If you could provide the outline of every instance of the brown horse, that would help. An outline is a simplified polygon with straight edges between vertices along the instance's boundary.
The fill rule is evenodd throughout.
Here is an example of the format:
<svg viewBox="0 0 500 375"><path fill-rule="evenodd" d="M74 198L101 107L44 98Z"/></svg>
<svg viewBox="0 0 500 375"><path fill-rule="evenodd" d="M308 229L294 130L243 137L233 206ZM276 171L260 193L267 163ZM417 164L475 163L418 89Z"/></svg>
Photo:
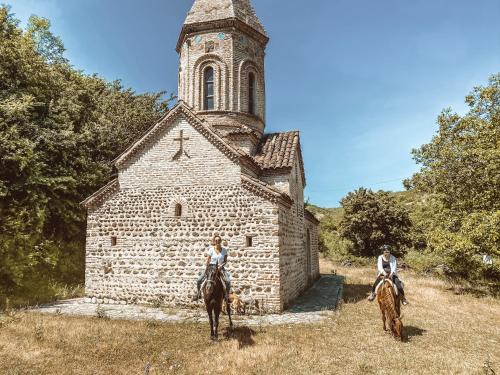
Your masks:
<svg viewBox="0 0 500 375"><path fill-rule="evenodd" d="M211 333L211 338L214 342L218 337L218 333L219 317L222 309L222 305L224 297L224 289L221 277L221 271L217 264L211 264L207 266L206 276L206 280L202 288L204 300L210 323ZM231 331L233 327L231 316L231 308L229 303L228 306L227 311L229 319L230 329Z"/></svg>
<svg viewBox="0 0 500 375"><path fill-rule="evenodd" d="M403 336L403 326L400 315L401 302L399 297L394 290L393 283L387 279L384 279L382 283L378 288L377 293L377 300L381 311L383 324L383 329L386 331L390 331L393 336L398 340L402 340Z"/></svg>

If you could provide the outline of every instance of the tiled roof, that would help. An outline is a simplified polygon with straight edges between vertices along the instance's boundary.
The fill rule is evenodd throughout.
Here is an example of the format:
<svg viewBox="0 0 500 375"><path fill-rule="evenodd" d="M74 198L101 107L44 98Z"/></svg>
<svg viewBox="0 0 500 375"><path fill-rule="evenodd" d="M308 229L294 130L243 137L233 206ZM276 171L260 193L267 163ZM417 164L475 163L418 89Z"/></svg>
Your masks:
<svg viewBox="0 0 500 375"><path fill-rule="evenodd" d="M265 134L262 138L257 148L254 158L258 164L263 169L270 169L289 168L293 167L296 152L299 141L299 131L291 131L289 132Z"/></svg>

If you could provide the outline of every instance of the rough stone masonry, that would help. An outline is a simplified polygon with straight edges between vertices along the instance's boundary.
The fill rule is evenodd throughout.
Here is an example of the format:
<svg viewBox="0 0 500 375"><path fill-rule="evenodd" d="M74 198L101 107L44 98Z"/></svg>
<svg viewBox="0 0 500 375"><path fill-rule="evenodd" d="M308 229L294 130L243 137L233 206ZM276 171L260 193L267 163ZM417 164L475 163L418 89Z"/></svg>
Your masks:
<svg viewBox="0 0 500 375"><path fill-rule="evenodd" d="M82 202L88 210L86 256L86 297L93 303L191 305L198 273L204 268L204 254L214 234L219 234L228 242L229 254L228 269L232 275L234 291L247 300L259 301L260 309L269 312L281 312L319 277L318 240L318 221L304 206L304 189L306 181L298 131L265 134L264 53L268 37L248 0L196 0L183 26L177 47L180 57L179 82L179 102L170 112L115 160L119 177Z"/></svg>

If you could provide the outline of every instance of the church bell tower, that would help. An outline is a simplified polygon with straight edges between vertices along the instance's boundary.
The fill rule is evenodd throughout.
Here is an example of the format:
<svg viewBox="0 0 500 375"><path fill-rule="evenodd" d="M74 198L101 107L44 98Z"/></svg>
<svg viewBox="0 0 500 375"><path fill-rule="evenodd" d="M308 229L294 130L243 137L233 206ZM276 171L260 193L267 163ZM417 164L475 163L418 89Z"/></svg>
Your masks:
<svg viewBox="0 0 500 375"><path fill-rule="evenodd" d="M251 133L260 138L264 132L265 124L265 91L264 68L265 49L269 39L249 0L195 0L182 28L176 49L180 57L178 91L179 99L188 104L199 117L205 120L224 135Z"/></svg>

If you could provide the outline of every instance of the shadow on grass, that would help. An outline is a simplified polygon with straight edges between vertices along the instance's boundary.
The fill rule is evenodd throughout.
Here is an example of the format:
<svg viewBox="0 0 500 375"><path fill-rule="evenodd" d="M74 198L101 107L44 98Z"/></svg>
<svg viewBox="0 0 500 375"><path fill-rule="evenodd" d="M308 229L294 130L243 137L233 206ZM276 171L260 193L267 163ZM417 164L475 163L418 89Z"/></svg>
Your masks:
<svg viewBox="0 0 500 375"><path fill-rule="evenodd" d="M404 342L408 342L410 341L412 337L418 336L422 336L426 331L426 330L421 328L409 325L404 327Z"/></svg>
<svg viewBox="0 0 500 375"><path fill-rule="evenodd" d="M446 288L447 291L450 291L457 295L470 295L477 298L482 298L489 297L500 298L500 285L496 284L495 285L482 285L477 287L463 286L455 286Z"/></svg>
<svg viewBox="0 0 500 375"><path fill-rule="evenodd" d="M227 327L223 336L227 339L236 339L238 342L238 349L242 349L246 347L252 346L256 343L252 337L256 335L256 331L246 326L241 326L237 327L234 327L232 331Z"/></svg>
<svg viewBox="0 0 500 375"><path fill-rule="evenodd" d="M371 291L371 286L366 284L345 284L343 287L343 302L347 304L348 303L356 303L366 299L368 295Z"/></svg>

